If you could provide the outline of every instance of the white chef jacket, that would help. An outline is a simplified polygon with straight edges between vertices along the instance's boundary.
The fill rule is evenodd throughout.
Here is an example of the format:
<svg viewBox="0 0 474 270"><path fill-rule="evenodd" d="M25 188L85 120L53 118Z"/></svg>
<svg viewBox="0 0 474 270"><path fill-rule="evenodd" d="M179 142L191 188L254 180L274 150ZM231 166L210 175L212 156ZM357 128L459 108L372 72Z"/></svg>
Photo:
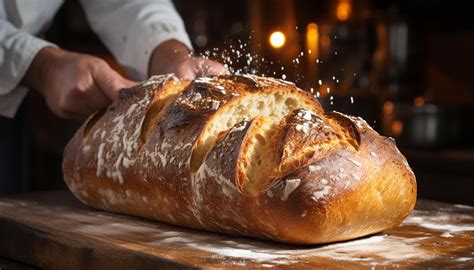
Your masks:
<svg viewBox="0 0 474 270"><path fill-rule="evenodd" d="M148 63L153 49L165 40L176 39L192 49L191 44L182 20L176 11L171 0L80 0L92 28L115 57L125 68L134 80L144 80L148 75ZM19 85L37 52L45 46L55 46L55 45L36 37L44 32L51 22L55 14L65 0L0 0L0 116L13 117L27 92L26 88Z"/></svg>

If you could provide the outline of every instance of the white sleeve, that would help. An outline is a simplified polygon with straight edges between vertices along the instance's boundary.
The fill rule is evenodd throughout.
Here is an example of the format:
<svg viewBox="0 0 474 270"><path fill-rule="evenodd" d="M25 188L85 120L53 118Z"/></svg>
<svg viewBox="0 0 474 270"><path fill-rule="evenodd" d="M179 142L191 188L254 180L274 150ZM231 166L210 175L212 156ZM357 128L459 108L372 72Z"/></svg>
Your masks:
<svg viewBox="0 0 474 270"><path fill-rule="evenodd" d="M148 68L149 60L154 48L166 40L175 39L185 44L188 48L192 49L191 43L187 34L182 20L170 0L95 0L80 0L93 30L98 34L101 39L116 58L127 70L132 78L136 80L145 80L148 76Z"/></svg>
<svg viewBox="0 0 474 270"><path fill-rule="evenodd" d="M18 29L5 19L3 12L0 12L0 100L0 115L7 117L13 117L27 92L26 88L18 86L29 67L33 59L39 50L46 46L55 46L55 45L31 35Z"/></svg>

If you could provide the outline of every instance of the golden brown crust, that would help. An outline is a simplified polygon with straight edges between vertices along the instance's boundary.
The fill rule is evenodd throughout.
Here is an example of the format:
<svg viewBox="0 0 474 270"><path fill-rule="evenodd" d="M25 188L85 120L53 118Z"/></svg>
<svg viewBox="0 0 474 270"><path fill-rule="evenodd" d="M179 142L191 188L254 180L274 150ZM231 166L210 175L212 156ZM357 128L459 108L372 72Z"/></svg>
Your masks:
<svg viewBox="0 0 474 270"><path fill-rule="evenodd" d="M247 235L291 243L313 244L344 240L375 233L399 224L413 209L416 198L416 184L414 175L392 140L380 136L362 120L337 113L325 113L316 100L290 83L270 78L233 75L201 78L189 83L168 75L155 77L135 88L122 91L119 99L106 109L93 116L78 130L65 149L63 164L64 178L72 192L83 202L97 208L144 217L183 226L240 235ZM274 153L273 166L266 171L258 171L258 178L249 179L247 168L253 159L265 159L262 148ZM274 97L275 108L286 107L276 114L256 103ZM262 142L271 143L270 147L254 148ZM276 129L266 134L270 138L264 138L263 129ZM247 185L259 186L249 193Z"/></svg>

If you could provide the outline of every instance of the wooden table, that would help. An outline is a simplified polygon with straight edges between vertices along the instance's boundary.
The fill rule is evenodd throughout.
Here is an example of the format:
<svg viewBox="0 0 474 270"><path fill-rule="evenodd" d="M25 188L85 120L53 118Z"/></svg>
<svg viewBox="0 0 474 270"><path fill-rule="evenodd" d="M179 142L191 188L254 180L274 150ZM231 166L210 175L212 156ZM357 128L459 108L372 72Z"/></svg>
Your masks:
<svg viewBox="0 0 474 270"><path fill-rule="evenodd" d="M211 269L265 269L269 268L288 269L347 269L432 268L474 269L474 207L419 200L413 214L399 227L379 234L347 242L317 246L294 246L247 238L222 235L182 228L137 218L94 210L81 204L68 191L19 195L0 198L0 257L39 267L61 269L188 269L196 268Z"/></svg>

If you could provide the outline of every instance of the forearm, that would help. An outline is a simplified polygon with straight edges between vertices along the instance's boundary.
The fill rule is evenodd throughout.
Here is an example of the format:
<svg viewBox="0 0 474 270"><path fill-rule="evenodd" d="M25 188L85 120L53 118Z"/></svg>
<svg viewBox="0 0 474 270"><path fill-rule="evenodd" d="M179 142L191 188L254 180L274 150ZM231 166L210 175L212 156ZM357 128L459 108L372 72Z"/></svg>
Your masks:
<svg viewBox="0 0 474 270"><path fill-rule="evenodd" d="M55 45L31 35L18 29L8 21L0 18L0 40L1 44L0 49L0 115L8 117L13 117L22 100L26 93L26 88L19 88L22 84L22 80L25 76L33 60L38 52L43 48L47 46L53 46Z"/></svg>

